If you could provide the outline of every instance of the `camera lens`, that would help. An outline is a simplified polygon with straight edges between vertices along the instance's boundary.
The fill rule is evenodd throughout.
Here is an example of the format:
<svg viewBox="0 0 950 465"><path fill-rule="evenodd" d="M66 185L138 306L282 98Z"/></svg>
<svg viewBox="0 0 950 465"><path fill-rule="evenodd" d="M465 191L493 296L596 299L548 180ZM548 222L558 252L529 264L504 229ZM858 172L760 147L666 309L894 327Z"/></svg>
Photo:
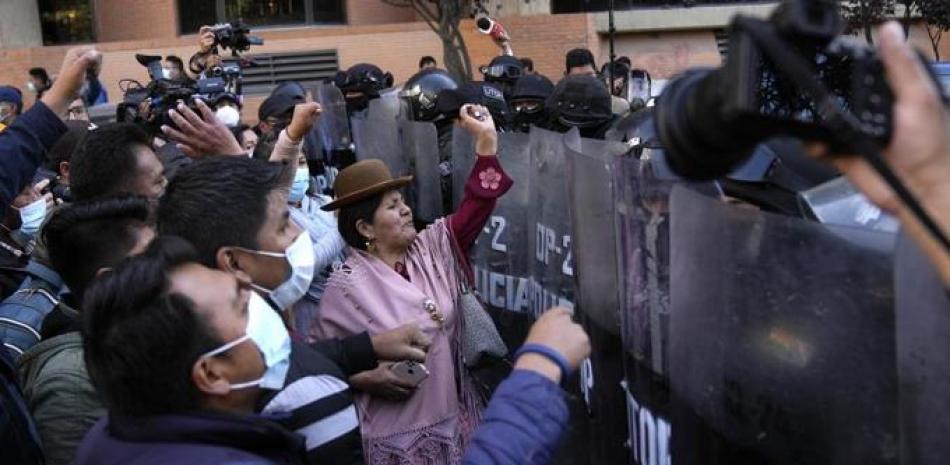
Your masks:
<svg viewBox="0 0 950 465"><path fill-rule="evenodd" d="M658 100L655 111L657 135L664 148L670 167L679 175L689 179L702 180L716 179L727 174L750 155L760 140L744 127L740 119L729 118L729 109L725 108L721 90L726 85L736 85L725 81L723 70L691 70L672 81L666 88Z"/></svg>

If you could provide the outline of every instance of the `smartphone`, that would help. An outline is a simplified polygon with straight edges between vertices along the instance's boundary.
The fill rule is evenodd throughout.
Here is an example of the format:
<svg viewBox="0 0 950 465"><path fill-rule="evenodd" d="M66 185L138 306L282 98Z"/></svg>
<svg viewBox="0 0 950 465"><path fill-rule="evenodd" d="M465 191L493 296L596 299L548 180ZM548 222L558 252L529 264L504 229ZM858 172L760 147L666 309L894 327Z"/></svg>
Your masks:
<svg viewBox="0 0 950 465"><path fill-rule="evenodd" d="M429 376L429 372L423 364L412 361L404 361L393 364L390 368L395 375L402 380L414 386L417 386Z"/></svg>

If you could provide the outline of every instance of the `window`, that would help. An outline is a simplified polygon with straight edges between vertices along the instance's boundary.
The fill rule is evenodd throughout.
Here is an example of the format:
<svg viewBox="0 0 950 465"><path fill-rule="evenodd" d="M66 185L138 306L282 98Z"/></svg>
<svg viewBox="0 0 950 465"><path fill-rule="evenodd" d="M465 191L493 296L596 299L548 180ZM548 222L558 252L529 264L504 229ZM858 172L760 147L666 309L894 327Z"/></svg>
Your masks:
<svg viewBox="0 0 950 465"><path fill-rule="evenodd" d="M94 17L91 0L39 0L40 20L44 45L52 45L95 41Z"/></svg>
<svg viewBox="0 0 950 465"><path fill-rule="evenodd" d="M206 0L202 1L186 0L178 0L178 5L181 33L186 34L196 33L201 25L209 25L239 19L253 27L265 26L340 23L344 21L343 0Z"/></svg>

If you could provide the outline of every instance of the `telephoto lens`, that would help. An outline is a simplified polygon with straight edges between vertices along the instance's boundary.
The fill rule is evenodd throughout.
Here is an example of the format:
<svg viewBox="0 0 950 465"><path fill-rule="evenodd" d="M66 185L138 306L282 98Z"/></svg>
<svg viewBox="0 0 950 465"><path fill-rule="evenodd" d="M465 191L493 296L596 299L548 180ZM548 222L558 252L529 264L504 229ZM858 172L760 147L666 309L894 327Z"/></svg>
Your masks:
<svg viewBox="0 0 950 465"><path fill-rule="evenodd" d="M686 72L668 85L656 103L655 120L658 139L664 148L669 166L679 175L689 179L708 180L719 178L727 174L750 155L761 139L753 132L743 131L742 126L721 113L725 103L719 89L723 70L695 69Z"/></svg>

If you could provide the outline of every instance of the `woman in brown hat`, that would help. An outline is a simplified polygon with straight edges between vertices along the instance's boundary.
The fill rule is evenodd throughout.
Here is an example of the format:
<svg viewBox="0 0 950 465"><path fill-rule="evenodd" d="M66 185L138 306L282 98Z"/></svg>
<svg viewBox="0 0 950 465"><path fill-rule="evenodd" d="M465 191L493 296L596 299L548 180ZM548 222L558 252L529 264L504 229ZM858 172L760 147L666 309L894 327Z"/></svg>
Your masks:
<svg viewBox="0 0 950 465"><path fill-rule="evenodd" d="M466 378L460 355L460 312L456 307L462 268L467 270L464 257L492 212L496 200L513 185L497 160L497 133L487 108L467 105L462 108L459 124L476 138L477 161L465 188L465 196L457 212L418 233L413 225L413 215L399 190L410 182L411 177L394 178L380 160L361 161L341 171L334 185L337 200L323 207L328 210L339 209L338 228L351 250L344 266L330 277L311 335L319 339L343 337L367 331L374 335L410 323L417 324L432 342L425 363L430 376L417 386L400 381L385 364L369 375L387 381L385 392L361 393L356 396L367 464L459 464L463 448L480 418L483 405Z"/></svg>

